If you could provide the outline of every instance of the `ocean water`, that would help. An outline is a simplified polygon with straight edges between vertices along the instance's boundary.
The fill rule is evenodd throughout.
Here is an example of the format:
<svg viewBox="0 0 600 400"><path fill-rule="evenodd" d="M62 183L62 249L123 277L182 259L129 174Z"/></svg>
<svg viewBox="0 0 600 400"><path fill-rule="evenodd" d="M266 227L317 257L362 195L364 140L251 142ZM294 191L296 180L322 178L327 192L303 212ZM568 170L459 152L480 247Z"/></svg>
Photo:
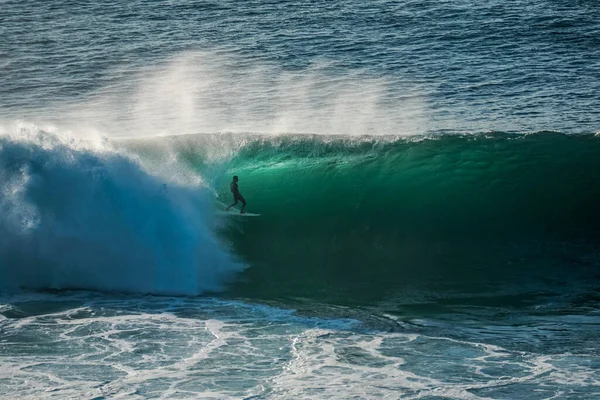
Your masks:
<svg viewBox="0 0 600 400"><path fill-rule="evenodd" d="M595 399L600 397L600 215L600 4L584 0L300 2L278 1L203 1L55 2L0 0L0 399L157 399ZM218 211L232 200L227 188L234 173L254 218L225 216Z"/></svg>

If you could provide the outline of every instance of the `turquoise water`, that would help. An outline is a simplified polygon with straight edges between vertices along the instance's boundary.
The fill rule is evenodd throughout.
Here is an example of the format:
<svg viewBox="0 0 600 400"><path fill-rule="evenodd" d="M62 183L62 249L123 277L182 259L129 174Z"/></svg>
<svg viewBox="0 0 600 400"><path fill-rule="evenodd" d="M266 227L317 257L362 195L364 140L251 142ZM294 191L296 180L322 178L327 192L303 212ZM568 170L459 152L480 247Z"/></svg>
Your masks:
<svg viewBox="0 0 600 400"><path fill-rule="evenodd" d="M303 2L106 2L102 4L0 1L0 398L220 398L583 399L600 396L598 324L600 157L600 78L600 8L593 2L566 0L515 2L454 0L450 1ZM229 203L228 183L235 173L254 218L224 217L218 203Z"/></svg>

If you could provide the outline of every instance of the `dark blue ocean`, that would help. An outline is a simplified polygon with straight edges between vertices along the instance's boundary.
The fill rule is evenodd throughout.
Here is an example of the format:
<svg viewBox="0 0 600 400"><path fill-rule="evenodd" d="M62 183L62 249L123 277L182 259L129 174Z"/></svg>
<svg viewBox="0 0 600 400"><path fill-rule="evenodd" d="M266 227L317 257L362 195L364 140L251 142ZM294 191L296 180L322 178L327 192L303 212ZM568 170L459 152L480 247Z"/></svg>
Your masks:
<svg viewBox="0 0 600 400"><path fill-rule="evenodd" d="M13 399L516 399L600 399L600 83L600 2L587 0L301 1L29 1L0 0L0 398ZM232 200L228 184L236 174L251 217L223 211Z"/></svg>

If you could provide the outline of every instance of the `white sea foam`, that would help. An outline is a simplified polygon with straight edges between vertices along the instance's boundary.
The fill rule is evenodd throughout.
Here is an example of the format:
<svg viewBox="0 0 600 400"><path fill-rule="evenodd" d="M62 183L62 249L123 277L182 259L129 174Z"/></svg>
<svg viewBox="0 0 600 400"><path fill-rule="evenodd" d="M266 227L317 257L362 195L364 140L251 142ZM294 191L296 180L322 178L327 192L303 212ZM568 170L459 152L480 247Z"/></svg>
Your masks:
<svg viewBox="0 0 600 400"><path fill-rule="evenodd" d="M1 396L13 395L22 398L167 398L298 398L303 399L356 397L365 399L398 398L415 399L437 397L468 400L475 399L516 398L527 392L535 393L540 398L551 398L559 393L579 394L583 398L592 398L600 381L599 373L589 364L590 356L565 354L547 355L511 350L500 346L427 334L367 331L356 320L303 317L290 310L205 298L106 297L82 293L76 294L17 296L3 301L14 305L13 314L20 310L20 318L11 317L1 323L5 346L0 356Z"/></svg>

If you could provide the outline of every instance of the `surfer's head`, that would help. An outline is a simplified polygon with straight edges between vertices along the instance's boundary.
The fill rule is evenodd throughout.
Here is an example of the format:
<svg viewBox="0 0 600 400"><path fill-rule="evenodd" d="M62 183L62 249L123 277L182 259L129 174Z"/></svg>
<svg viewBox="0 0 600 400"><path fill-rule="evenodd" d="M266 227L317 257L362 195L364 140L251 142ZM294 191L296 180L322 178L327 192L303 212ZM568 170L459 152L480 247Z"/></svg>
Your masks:
<svg viewBox="0 0 600 400"><path fill-rule="evenodd" d="M233 177L233 181L236 182L238 181L238 176L236 175L234 176Z"/></svg>

